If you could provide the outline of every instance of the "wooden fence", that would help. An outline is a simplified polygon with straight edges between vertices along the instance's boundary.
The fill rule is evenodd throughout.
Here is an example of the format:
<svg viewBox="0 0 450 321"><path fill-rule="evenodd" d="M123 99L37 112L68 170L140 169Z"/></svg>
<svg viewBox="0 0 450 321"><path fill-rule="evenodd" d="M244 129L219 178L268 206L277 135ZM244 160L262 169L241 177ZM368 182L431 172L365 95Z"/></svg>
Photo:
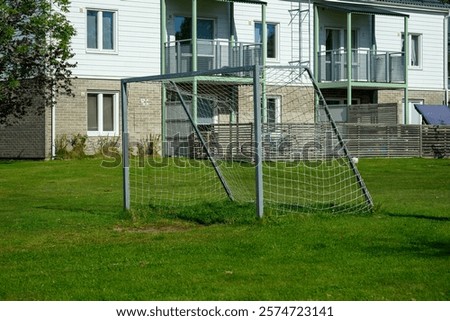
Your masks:
<svg viewBox="0 0 450 321"><path fill-rule="evenodd" d="M412 125L355 124L341 123L338 128L351 155L355 157L432 157L437 158L450 157L450 126ZM279 124L263 128L263 143L264 159L269 160L295 160L307 158L333 158L339 151L340 147L331 126L322 124L317 125L311 124ZM210 148L219 158L249 160L253 158L254 143L253 124L219 125L211 125L202 129L202 134ZM199 141L192 134L190 142L191 150L190 157L201 158L206 157Z"/></svg>
<svg viewBox="0 0 450 321"><path fill-rule="evenodd" d="M422 126L421 139L422 152L421 157L433 157L437 158L450 157L450 126L434 126L428 125L426 126Z"/></svg>

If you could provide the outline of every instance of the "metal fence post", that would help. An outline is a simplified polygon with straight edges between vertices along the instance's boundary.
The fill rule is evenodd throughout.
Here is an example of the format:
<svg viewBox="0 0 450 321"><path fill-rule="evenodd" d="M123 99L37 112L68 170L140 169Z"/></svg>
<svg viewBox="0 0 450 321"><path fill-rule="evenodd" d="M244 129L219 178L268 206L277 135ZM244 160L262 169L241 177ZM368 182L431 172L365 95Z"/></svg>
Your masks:
<svg viewBox="0 0 450 321"><path fill-rule="evenodd" d="M130 190L129 157L129 137L127 119L128 121L128 106L127 83L123 81L121 83L122 114L122 146L123 168L123 204L125 210L130 210Z"/></svg>

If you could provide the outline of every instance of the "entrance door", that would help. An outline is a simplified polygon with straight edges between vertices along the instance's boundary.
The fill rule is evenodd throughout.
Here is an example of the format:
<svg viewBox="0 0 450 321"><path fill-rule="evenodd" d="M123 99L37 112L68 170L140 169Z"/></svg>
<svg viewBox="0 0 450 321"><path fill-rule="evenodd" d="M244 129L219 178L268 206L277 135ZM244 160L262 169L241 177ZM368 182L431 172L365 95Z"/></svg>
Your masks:
<svg viewBox="0 0 450 321"><path fill-rule="evenodd" d="M422 115L418 112L414 106L414 104L423 104L423 100L419 100L415 99L416 100L409 100L408 109L408 115L407 124L422 124Z"/></svg>

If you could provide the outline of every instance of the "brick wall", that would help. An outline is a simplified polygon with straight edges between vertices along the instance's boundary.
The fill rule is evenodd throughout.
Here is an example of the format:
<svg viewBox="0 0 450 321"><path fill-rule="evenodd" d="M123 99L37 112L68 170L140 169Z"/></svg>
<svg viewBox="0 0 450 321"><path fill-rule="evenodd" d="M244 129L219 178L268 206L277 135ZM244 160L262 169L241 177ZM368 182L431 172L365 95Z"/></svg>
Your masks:
<svg viewBox="0 0 450 321"><path fill-rule="evenodd" d="M58 99L56 116L56 137L59 138L65 135L69 137L77 134L84 135L88 135L87 124L87 101L88 93L93 92L97 93L99 92L116 93L120 95L120 81L116 80L76 79L73 82L73 87L74 97L61 97ZM161 90L159 84L153 83L130 84L128 94L129 98L128 111L128 124L130 136L130 143L140 142L147 139L150 133L160 134L161 128L161 94ZM88 136L86 153L91 154L99 150L101 141L116 139L118 137L98 136ZM118 133L120 137L121 129L121 117L120 116ZM119 102L119 114L121 115L120 104Z"/></svg>
<svg viewBox="0 0 450 321"><path fill-rule="evenodd" d="M0 125L0 158L13 159L21 158L28 159L42 159L46 157L46 136L45 125L46 113L36 114L33 108L32 108L29 114L19 119L15 119L11 118L12 123L9 125Z"/></svg>
<svg viewBox="0 0 450 321"><path fill-rule="evenodd" d="M410 100L423 100L424 104L439 105L445 104L445 91L420 91L410 90L408 94ZM404 93L404 90L379 90L378 93L378 103L392 103L396 102L398 107L398 118L400 123L404 119L403 112L403 105L402 101Z"/></svg>

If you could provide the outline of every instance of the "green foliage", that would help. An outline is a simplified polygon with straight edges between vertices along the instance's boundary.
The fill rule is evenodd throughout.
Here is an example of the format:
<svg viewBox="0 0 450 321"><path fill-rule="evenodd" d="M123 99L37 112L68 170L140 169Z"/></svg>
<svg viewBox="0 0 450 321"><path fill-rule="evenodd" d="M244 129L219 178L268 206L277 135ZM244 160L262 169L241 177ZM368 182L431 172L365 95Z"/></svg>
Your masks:
<svg viewBox="0 0 450 321"><path fill-rule="evenodd" d="M64 14L68 11L70 0L64 0L0 0L0 81L0 124L10 122L15 118L19 118L27 113L41 113L56 95L63 94L71 94L71 69L76 66L69 61L73 56L70 45L71 39L75 34L75 30L68 21Z"/></svg>
<svg viewBox="0 0 450 321"><path fill-rule="evenodd" d="M70 136L64 134L57 137L55 141L56 157L58 159L80 159L85 157L86 142L88 137L85 135L77 134Z"/></svg>
<svg viewBox="0 0 450 321"><path fill-rule="evenodd" d="M99 156L109 157L112 155L119 153L119 150L120 136L108 137L110 136L106 136L104 137L99 137L98 140L98 148L96 152Z"/></svg>
<svg viewBox="0 0 450 321"><path fill-rule="evenodd" d="M55 144L56 156L57 159L66 159L70 158L70 153L68 149L69 147L69 141L66 134L62 134L64 135L57 136L55 140Z"/></svg>

